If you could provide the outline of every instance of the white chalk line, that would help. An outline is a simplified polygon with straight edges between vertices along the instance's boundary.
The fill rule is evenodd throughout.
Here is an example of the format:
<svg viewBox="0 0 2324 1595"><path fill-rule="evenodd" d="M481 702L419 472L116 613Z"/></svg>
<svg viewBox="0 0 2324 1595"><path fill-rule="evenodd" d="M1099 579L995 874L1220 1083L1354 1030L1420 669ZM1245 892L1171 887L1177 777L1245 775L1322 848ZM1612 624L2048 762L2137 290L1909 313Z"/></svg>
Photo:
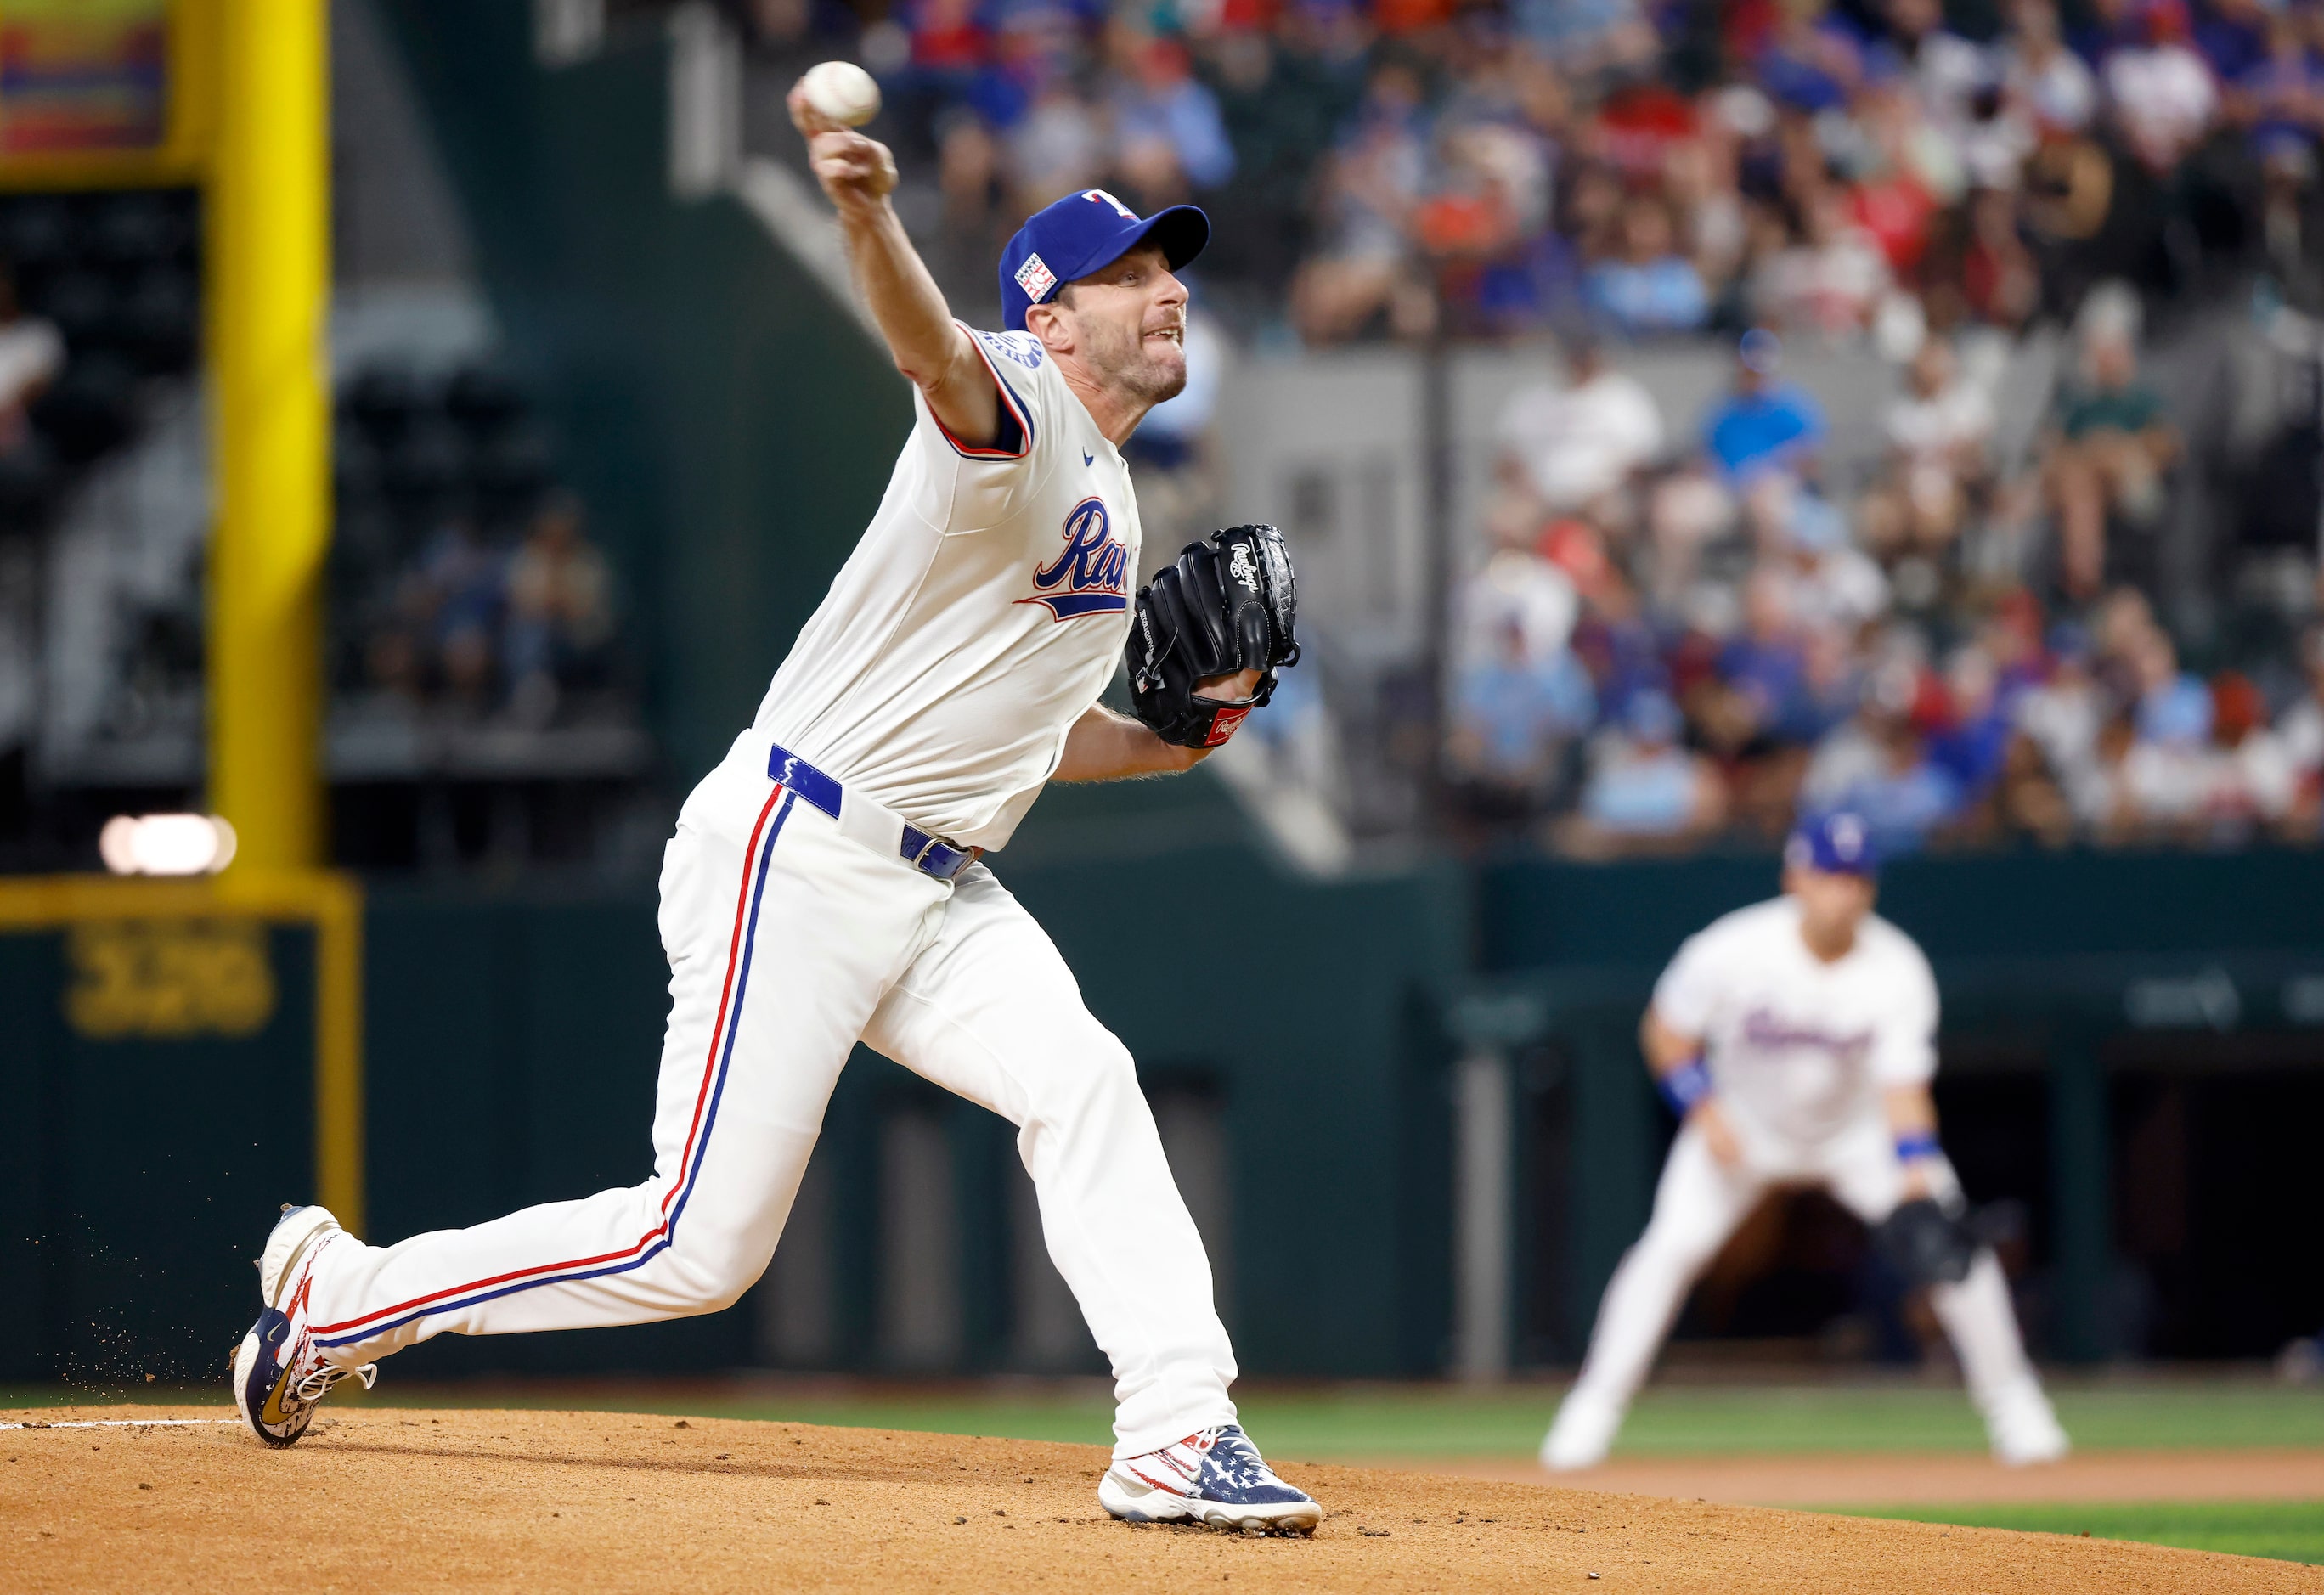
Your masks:
<svg viewBox="0 0 2324 1595"><path fill-rule="evenodd" d="M101 1420L87 1421L0 1423L0 1430L58 1430L125 1427L200 1426L239 1424L240 1420L150 1419L146 1420Z"/></svg>

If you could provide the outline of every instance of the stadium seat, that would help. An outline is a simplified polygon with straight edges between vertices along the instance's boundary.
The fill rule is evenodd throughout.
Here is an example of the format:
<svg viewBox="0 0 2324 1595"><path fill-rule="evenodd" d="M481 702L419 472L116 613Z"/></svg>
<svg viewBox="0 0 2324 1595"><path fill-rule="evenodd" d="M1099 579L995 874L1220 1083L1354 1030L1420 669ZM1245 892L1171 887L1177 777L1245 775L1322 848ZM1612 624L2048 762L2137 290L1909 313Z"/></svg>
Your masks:
<svg viewBox="0 0 2324 1595"><path fill-rule="evenodd" d="M0 454L0 534L23 535L39 530L51 510L59 479L55 459L37 435Z"/></svg>
<svg viewBox="0 0 2324 1595"><path fill-rule="evenodd" d="M332 446L332 466L335 496L343 507L378 504L383 495L381 451L364 429L351 422L343 411L336 420Z"/></svg>
<svg viewBox="0 0 2324 1595"><path fill-rule="evenodd" d="M414 373L397 365L373 365L363 370L345 385L340 399L346 413L383 448L397 443L428 400L423 386Z"/></svg>
<svg viewBox="0 0 2324 1595"><path fill-rule="evenodd" d="M124 360L107 352L75 355L56 383L35 401L31 410L34 426L47 440L60 460L69 465L84 465L127 439L134 425L136 374Z"/></svg>
<svg viewBox="0 0 2324 1595"><path fill-rule="evenodd" d="M479 513L490 526L503 526L528 517L550 481L552 467L548 441L534 429L520 429L477 449L471 459L470 478Z"/></svg>
<svg viewBox="0 0 2324 1595"><path fill-rule="evenodd" d="M72 354L119 345L121 333L117 317L118 301L111 281L105 272L73 268L51 275L32 301L32 309L56 324Z"/></svg>
<svg viewBox="0 0 2324 1595"><path fill-rule="evenodd" d="M496 366L480 364L465 367L455 374L445 392L445 406L447 413L465 429L478 434L496 433L520 418L525 410L524 397L512 376Z"/></svg>
<svg viewBox="0 0 2324 1595"><path fill-rule="evenodd" d="M141 271L119 300L116 313L120 344L146 374L180 374L191 369L198 351L200 309L198 288L191 273L171 263L152 264Z"/></svg>
<svg viewBox="0 0 2324 1595"><path fill-rule="evenodd" d="M191 209L174 194L157 190L106 195L92 207L85 231L89 259L122 267L176 263L189 258L194 240Z"/></svg>
<svg viewBox="0 0 2324 1595"><path fill-rule="evenodd" d="M78 249L78 226L67 201L53 196L25 196L15 198L0 209L0 248L23 273L36 274L74 260Z"/></svg>
<svg viewBox="0 0 2324 1595"><path fill-rule="evenodd" d="M388 499L405 513L431 513L444 505L466 485L468 461L465 440L456 430L434 415L416 417L399 439L382 454L381 482Z"/></svg>

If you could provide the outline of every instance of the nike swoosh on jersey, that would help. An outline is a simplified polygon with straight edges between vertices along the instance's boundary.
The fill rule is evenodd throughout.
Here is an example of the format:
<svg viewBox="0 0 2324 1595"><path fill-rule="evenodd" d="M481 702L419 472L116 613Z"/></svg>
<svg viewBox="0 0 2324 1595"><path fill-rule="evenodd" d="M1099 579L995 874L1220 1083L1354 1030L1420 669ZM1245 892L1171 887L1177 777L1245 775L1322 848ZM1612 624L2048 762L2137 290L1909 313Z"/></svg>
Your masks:
<svg viewBox="0 0 2324 1595"><path fill-rule="evenodd" d="M1084 451L1084 463L1085 466L1090 466L1093 464L1093 456L1087 451Z"/></svg>

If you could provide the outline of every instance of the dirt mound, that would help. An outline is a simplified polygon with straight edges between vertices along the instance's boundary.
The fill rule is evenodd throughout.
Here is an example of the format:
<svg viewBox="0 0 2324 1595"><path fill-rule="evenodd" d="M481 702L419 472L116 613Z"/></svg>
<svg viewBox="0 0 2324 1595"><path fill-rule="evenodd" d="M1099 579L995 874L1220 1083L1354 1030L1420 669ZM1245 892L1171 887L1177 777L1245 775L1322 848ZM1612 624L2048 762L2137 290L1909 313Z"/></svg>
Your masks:
<svg viewBox="0 0 2324 1595"><path fill-rule="evenodd" d="M45 1426L0 1430L0 1565L9 1590L2324 1590L2324 1571L2286 1563L2090 1540L1809 1516L1497 1481L1277 1462L1323 1501L1329 1515L1314 1540L1265 1539L1111 1523L1094 1504L1098 1448L767 1423L577 1413L397 1410L348 1406L290 1452L271 1452L233 1424L197 1408L51 1410L0 1415ZM176 1420L148 1426L70 1427L134 1418Z"/></svg>

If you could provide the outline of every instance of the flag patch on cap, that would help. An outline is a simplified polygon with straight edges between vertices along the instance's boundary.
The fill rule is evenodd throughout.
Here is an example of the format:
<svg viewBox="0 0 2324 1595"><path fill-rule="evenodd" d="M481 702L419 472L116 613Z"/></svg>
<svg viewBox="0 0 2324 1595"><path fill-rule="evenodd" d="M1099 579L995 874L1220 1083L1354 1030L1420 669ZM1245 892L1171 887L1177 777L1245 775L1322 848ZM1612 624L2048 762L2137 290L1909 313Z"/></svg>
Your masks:
<svg viewBox="0 0 2324 1595"><path fill-rule="evenodd" d="M1015 273L1015 281L1033 302L1040 303L1056 284L1057 280L1038 254L1029 254Z"/></svg>

